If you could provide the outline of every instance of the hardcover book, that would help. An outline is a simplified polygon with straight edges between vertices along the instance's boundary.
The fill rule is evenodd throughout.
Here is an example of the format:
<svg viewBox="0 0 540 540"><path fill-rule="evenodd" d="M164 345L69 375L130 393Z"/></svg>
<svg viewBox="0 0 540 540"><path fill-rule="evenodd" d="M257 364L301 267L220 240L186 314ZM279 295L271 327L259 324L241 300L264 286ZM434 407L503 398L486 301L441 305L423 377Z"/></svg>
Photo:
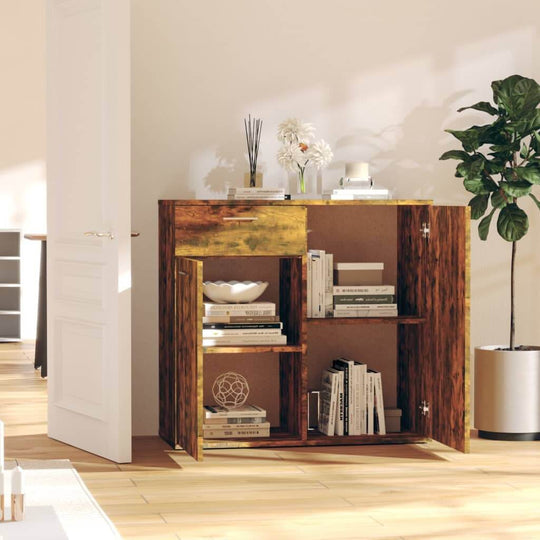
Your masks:
<svg viewBox="0 0 540 540"><path fill-rule="evenodd" d="M223 418L234 417L239 418L244 417L259 418L266 417L266 410L258 406L249 404L250 405L245 405L235 408L227 408L220 405L204 405L204 414L205 418Z"/></svg>

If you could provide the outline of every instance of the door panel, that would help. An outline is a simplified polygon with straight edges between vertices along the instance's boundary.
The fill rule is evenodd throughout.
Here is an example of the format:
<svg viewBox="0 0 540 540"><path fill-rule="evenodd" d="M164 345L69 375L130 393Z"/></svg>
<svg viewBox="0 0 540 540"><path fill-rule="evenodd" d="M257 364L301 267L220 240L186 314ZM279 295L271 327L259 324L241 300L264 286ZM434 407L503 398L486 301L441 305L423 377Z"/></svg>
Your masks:
<svg viewBox="0 0 540 540"><path fill-rule="evenodd" d="M96 0L48 0L47 5L47 145L47 203L48 217L47 252L49 436L85 450L118 462L131 462L131 257L130 234L130 36L129 0L106 2ZM84 233L105 233L101 237Z"/></svg>
<svg viewBox="0 0 540 540"><path fill-rule="evenodd" d="M431 337L430 356L432 360L431 383L430 414L432 418L432 437L442 443L464 452L469 452L470 425L469 412L469 319L470 300L469 279L469 207L449 207L435 206L430 208L430 235L429 244L430 250L428 274L430 277L429 290L426 296L429 300L428 310L429 318L427 329Z"/></svg>
<svg viewBox="0 0 540 540"><path fill-rule="evenodd" d="M178 444L189 454L197 460L202 460L202 452L203 438L202 434L203 414L203 392L202 317L202 275L203 267L201 261L177 256L176 274L177 322L178 347L177 354L177 377L178 389L177 400L178 420L177 433Z"/></svg>
<svg viewBox="0 0 540 540"><path fill-rule="evenodd" d="M400 314L426 316L427 312L426 289L427 261L427 240L421 232L429 219L428 206L404 206L398 208L398 281L397 293L398 309ZM421 325L401 325L398 330L400 342L398 372L398 406L403 410L402 423L403 430L431 437L431 419L422 413L420 406L423 400L429 400L429 360L425 324Z"/></svg>

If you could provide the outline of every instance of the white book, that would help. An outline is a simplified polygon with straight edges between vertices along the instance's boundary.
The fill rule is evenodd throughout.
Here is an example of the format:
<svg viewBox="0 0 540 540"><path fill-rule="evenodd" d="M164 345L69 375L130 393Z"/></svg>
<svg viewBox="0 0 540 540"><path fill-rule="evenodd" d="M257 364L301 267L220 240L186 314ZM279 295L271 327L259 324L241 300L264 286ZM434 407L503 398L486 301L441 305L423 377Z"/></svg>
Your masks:
<svg viewBox="0 0 540 540"><path fill-rule="evenodd" d="M329 436L333 436L335 432L335 427L337 403L338 375L337 371L331 368L328 368L322 372L321 387L321 407L318 428L320 432Z"/></svg>
<svg viewBox="0 0 540 540"><path fill-rule="evenodd" d="M336 370L338 374L338 384L336 413L335 434L339 436L343 436L345 434L344 429L344 372L340 370Z"/></svg>
<svg viewBox="0 0 540 540"><path fill-rule="evenodd" d="M374 390L375 412L377 420L378 429L378 433L382 435L386 435L386 430L384 408L384 402L382 384L382 377L380 372L371 369L371 373L374 379Z"/></svg>
<svg viewBox="0 0 540 540"><path fill-rule="evenodd" d="M203 432L211 430L219 430L242 429L248 428L251 429L270 429L270 422L266 421L255 422L245 423L226 423L227 418L223 418L221 423L203 423Z"/></svg>
<svg viewBox="0 0 540 540"><path fill-rule="evenodd" d="M268 437L270 434L270 428L254 428L247 426L249 427L236 428L236 427L223 430L217 430L211 429L202 431L205 438L227 438L262 437Z"/></svg>
<svg viewBox="0 0 540 540"><path fill-rule="evenodd" d="M350 310L355 311L366 311L389 310L397 310L397 303L388 303L386 304L336 304L335 307L336 310L346 311Z"/></svg>
<svg viewBox="0 0 540 540"><path fill-rule="evenodd" d="M332 295L345 295L349 294L354 295L362 295L385 294L395 295L395 286L391 285L369 285L347 286L342 286L336 285L333 286Z"/></svg>
<svg viewBox="0 0 540 540"><path fill-rule="evenodd" d="M334 264L334 270L384 270L384 263L380 262L338 262Z"/></svg>
<svg viewBox="0 0 540 540"><path fill-rule="evenodd" d="M204 347L236 345L240 346L249 345L285 345L287 342L287 336L283 335L275 335L265 336L255 335L253 336L241 336L219 337L203 338L202 345Z"/></svg>
<svg viewBox="0 0 540 540"><path fill-rule="evenodd" d="M312 255L308 251L307 256L307 285L306 283L307 291L307 317L312 319L313 315L312 288L312 279L313 281L312 272L313 272L312 265Z"/></svg>
<svg viewBox="0 0 540 540"><path fill-rule="evenodd" d="M323 250L309 250L312 257L312 279L311 284L312 306L312 318L324 318L324 312L322 282L324 273L323 266L325 258Z"/></svg>
<svg viewBox="0 0 540 540"><path fill-rule="evenodd" d="M368 370L366 378L367 380L367 397L366 401L367 413L367 435L374 435L374 381L373 374Z"/></svg>
<svg viewBox="0 0 540 540"><path fill-rule="evenodd" d="M231 194L280 194L285 195L285 188L269 188L247 187L228 187L228 193Z"/></svg>
<svg viewBox="0 0 540 540"><path fill-rule="evenodd" d="M333 254L326 253L325 271L324 308L324 317L331 317L333 309Z"/></svg>
<svg viewBox="0 0 540 540"><path fill-rule="evenodd" d="M206 316L213 315L222 315L229 311L234 314L238 314L235 312L240 312L248 310L273 310L275 315L276 304L273 302L265 302L237 303L226 303L204 302L205 314Z"/></svg>
<svg viewBox="0 0 540 540"><path fill-rule="evenodd" d="M204 412L205 418L226 418L231 417L235 418L248 417L252 418L257 417L266 417L266 410L256 405L246 404L235 408L227 408L220 405L204 405Z"/></svg>
<svg viewBox="0 0 540 540"><path fill-rule="evenodd" d="M367 433L366 416L366 386L367 364L355 361L354 364L354 369L357 373L358 379L358 391L359 395L358 400L359 430L359 434L362 435Z"/></svg>
<svg viewBox="0 0 540 540"><path fill-rule="evenodd" d="M373 317L397 317L398 313L397 309L393 309L385 310L381 309L375 310L341 310L337 309L333 311L333 316L336 318L345 318L350 317L350 318Z"/></svg>
<svg viewBox="0 0 540 540"><path fill-rule="evenodd" d="M231 329L202 329L202 338L211 337L222 337L245 336L270 336L281 335L282 330L278 328L274 329L271 328L267 329L237 329L239 330Z"/></svg>

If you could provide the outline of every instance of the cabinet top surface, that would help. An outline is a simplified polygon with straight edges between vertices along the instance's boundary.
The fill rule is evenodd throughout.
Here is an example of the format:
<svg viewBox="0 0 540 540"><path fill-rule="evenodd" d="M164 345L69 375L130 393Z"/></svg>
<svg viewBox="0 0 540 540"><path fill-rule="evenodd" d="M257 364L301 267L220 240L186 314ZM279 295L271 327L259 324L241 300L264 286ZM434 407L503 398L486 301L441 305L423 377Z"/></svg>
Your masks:
<svg viewBox="0 0 540 540"><path fill-rule="evenodd" d="M369 206L378 205L392 206L407 205L433 205L433 200L412 200L396 199L374 200L353 200L349 201L335 200L309 199L285 200L263 200L259 199L241 200L209 199L210 200L196 199L184 199L166 200L160 199L158 204L169 206L214 206L218 205L225 206L305 206L360 206L365 205Z"/></svg>

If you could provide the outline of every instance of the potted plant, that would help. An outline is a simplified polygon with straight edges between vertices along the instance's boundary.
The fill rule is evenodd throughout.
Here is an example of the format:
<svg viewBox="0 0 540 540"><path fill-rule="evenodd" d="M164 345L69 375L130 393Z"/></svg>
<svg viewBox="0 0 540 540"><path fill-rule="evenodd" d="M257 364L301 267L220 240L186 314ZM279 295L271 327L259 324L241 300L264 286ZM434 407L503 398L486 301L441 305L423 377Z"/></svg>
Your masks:
<svg viewBox="0 0 540 540"><path fill-rule="evenodd" d="M529 221L526 211L518 205L522 197L530 197L540 211L540 201L532 192L540 182L540 86L535 80L518 75L513 75L505 79L491 82L494 103L482 102L458 110L474 109L492 116L491 123L479 126L475 125L463 131L445 130L461 141L462 149L445 152L439 159L458 159L456 176L463 179L463 185L473 196L469 203L472 219L479 220L478 230L481 240L487 239L491 223L496 216L496 228L500 236L511 244L510 275L510 314L509 345L475 347L475 425L481 437L511 440L540 439L540 346L515 345L515 267L517 243L528 233Z"/></svg>

